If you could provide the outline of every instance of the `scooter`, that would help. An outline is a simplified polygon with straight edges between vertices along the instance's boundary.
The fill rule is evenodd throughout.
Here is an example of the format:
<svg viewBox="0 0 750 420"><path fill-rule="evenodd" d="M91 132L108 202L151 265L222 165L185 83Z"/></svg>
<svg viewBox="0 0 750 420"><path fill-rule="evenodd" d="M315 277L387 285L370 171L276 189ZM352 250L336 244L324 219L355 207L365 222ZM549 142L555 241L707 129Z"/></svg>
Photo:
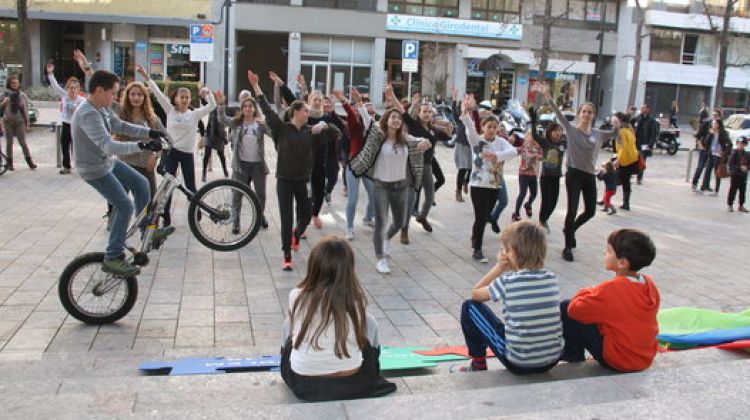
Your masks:
<svg viewBox="0 0 750 420"><path fill-rule="evenodd" d="M654 149L665 150L670 156L676 154L679 148L680 144L678 138L680 134L680 129L666 129L661 131L654 145Z"/></svg>

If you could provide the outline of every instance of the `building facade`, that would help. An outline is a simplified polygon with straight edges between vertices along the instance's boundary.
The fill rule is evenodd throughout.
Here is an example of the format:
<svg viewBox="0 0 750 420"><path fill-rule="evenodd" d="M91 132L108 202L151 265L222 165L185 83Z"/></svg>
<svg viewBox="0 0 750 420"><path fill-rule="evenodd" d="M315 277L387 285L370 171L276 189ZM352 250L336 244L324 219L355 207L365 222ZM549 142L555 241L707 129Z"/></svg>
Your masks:
<svg viewBox="0 0 750 420"><path fill-rule="evenodd" d="M702 103L723 108L725 113L746 112L748 107L748 90L750 86L750 7L750 1L741 0L736 3L730 22L730 46L727 59L730 66L727 70L721 103L713 103L716 83L719 69L718 64L719 57L718 34L711 28L723 26L724 0L708 0L711 23L706 15L703 1L687 0L651 1L645 13L644 36L641 40L643 51L635 104L648 102L657 113L667 115L673 100L679 102L681 118L696 116ZM613 88L615 108L622 109L626 106L632 77L636 27L636 11L633 6L622 9L620 21L617 60Z"/></svg>

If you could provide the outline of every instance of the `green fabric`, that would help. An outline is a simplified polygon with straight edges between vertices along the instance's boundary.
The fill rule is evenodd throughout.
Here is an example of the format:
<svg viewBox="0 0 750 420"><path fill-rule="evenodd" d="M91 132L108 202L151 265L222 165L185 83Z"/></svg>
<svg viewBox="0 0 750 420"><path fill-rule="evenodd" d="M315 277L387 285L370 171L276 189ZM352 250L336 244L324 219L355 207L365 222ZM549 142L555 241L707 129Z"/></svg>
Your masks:
<svg viewBox="0 0 750 420"><path fill-rule="evenodd" d="M716 330L723 330L747 327L750 327L750 309L736 313L730 313L712 310L685 307L660 310L657 316L659 328L659 334L684 334L697 333Z"/></svg>
<svg viewBox="0 0 750 420"><path fill-rule="evenodd" d="M437 366L437 362L463 360L468 358L458 355L448 354L449 355L427 356L421 355L413 352L423 350L432 350L428 347L392 347L382 346L379 359L381 371L425 368Z"/></svg>

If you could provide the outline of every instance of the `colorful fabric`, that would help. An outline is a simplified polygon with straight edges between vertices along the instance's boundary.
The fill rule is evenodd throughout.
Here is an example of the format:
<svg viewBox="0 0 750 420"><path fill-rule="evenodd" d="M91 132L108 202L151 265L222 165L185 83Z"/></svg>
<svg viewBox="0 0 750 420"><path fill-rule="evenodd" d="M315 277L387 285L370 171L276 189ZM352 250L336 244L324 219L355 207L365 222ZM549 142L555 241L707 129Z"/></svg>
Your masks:
<svg viewBox="0 0 750 420"><path fill-rule="evenodd" d="M750 309L736 313L730 313L696 308L683 307L661 310L657 316L659 325L659 334L657 338L662 345L671 348L688 348L696 346L714 345L733 342L741 340L750 340Z"/></svg>

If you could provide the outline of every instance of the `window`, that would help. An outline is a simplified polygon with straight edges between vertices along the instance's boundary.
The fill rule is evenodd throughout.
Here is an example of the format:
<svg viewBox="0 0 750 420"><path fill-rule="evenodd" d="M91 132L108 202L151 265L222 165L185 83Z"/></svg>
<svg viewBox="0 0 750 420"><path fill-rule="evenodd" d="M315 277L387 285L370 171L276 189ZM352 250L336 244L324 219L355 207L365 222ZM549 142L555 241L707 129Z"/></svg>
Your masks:
<svg viewBox="0 0 750 420"><path fill-rule="evenodd" d="M114 53L113 72L122 79L127 80L132 80L135 76L135 66L134 43L114 42Z"/></svg>
<svg viewBox="0 0 750 420"><path fill-rule="evenodd" d="M393 13L428 16L433 17L445 17L454 18L458 16L458 0L389 0L388 12Z"/></svg>
<svg viewBox="0 0 750 420"><path fill-rule="evenodd" d="M657 29L652 31L651 37L650 60L654 61L690 65L715 65L716 41L714 35L685 33L674 31Z"/></svg>
<svg viewBox="0 0 750 420"><path fill-rule="evenodd" d="M22 58L21 49L20 32L16 21L6 20L0 20L0 89L4 89L7 78L10 74L20 73L22 66Z"/></svg>
<svg viewBox="0 0 750 420"><path fill-rule="evenodd" d="M376 11L377 0L303 0L303 6L308 7L333 8L337 9L360 10ZM283 3L288 4L288 0ZM277 0L268 0L272 2Z"/></svg>
<svg viewBox="0 0 750 420"><path fill-rule="evenodd" d="M562 15L566 20L577 20L591 22L600 22L604 16L605 23L613 24L617 24L618 4L616 0L562 0L558 2L553 2L553 7L552 16L558 16ZM604 7L606 1L606 17Z"/></svg>
<svg viewBox="0 0 750 420"><path fill-rule="evenodd" d="M679 32L657 29L652 31L651 37L649 61L654 61L672 63L681 63L681 58L682 34Z"/></svg>
<svg viewBox="0 0 750 420"><path fill-rule="evenodd" d="M327 94L334 89L342 90L347 94L350 87L355 87L362 93L369 93L371 80L372 42L362 40L341 38L307 37L303 36L301 46L301 71L309 85L313 88Z"/></svg>
<svg viewBox="0 0 750 420"><path fill-rule="evenodd" d="M496 21L506 23L520 23L521 3L519 0L472 0L472 11L471 18L475 20Z"/></svg>
<svg viewBox="0 0 750 420"><path fill-rule="evenodd" d="M734 65L745 65L750 64L750 38L742 37L732 37L730 41L727 62Z"/></svg>
<svg viewBox="0 0 750 420"><path fill-rule="evenodd" d="M189 44L158 44L154 43L149 45L149 69L150 77L155 80L164 80L166 76L173 81L201 81L201 62L190 62L190 48Z"/></svg>

